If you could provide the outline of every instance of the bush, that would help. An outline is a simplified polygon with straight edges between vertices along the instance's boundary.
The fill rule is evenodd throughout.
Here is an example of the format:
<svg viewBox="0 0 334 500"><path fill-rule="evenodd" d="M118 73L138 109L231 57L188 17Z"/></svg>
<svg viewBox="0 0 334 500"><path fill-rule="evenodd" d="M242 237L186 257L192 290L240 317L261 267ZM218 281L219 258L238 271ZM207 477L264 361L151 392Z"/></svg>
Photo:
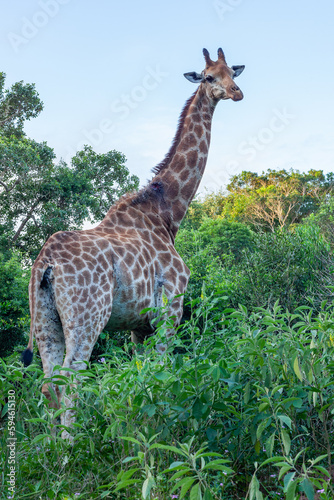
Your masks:
<svg viewBox="0 0 334 500"><path fill-rule="evenodd" d="M25 343L25 333L29 328L29 309L28 288L30 272L22 268L17 256L13 254L7 261L3 254L0 254L0 357L4 357L13 352L14 348Z"/></svg>
<svg viewBox="0 0 334 500"><path fill-rule="evenodd" d="M249 314L244 307L229 309L218 315L214 312L218 303L202 294L204 298L191 302L192 314L190 321L179 330L165 357L161 358L152 349L155 338L150 338L143 353L132 356L128 346L79 374L77 422L73 431L74 445L70 446L50 430L53 425L62 430L53 420L62 410L56 412L44 406L40 389L44 376L36 363L23 371L17 362L7 365L2 361L0 388L2 410L1 461L6 465L9 452L7 444L10 417L5 397L15 391L16 441L17 454L16 497L45 498L64 500L68 498L150 499L167 500L174 494L186 499L201 498L208 500L252 499L273 500L294 498L293 493L305 494L309 500L313 499L315 489L322 490L321 498L329 500L333 494L330 476L334 429L332 414L334 410L333 374L334 336L334 308L324 304L319 314L312 319L312 309L301 308L287 314L276 304L272 311L263 308ZM71 391L70 380L55 376L55 382ZM158 337L165 337L165 324L161 322ZM178 354L171 352L176 345Z"/></svg>
<svg viewBox="0 0 334 500"><path fill-rule="evenodd" d="M329 246L320 233L320 229L313 225L305 226L295 226L294 231L277 231L273 233L257 233L255 240L255 250L244 252L242 260L228 272L226 281L227 287L226 293L231 296L232 303L236 306L239 302L250 308L258 307L265 303L271 308L279 298L281 306L291 311L295 308L307 304L313 304L317 310L323 300L332 299L332 292L329 287L332 283L332 274L334 270L334 261ZM227 292L229 287L232 293Z"/></svg>
<svg viewBox="0 0 334 500"><path fill-rule="evenodd" d="M288 230L278 230L273 233L254 233L242 224L217 219L212 221L208 220L203 223L198 230L181 230L176 241L177 249L191 271L191 275L186 295L187 299L199 296L204 282L208 293L215 293L219 296L227 295L233 308L243 303L250 311L265 304L272 308L278 298L282 307L291 311L298 306L312 304L318 311L322 301L333 298L332 286L334 267L334 260L330 245L326 240L318 226L310 221L304 225L298 225Z"/></svg>
<svg viewBox="0 0 334 500"><path fill-rule="evenodd" d="M252 250L254 246L254 233L245 224L220 218L215 219L205 219L199 229L199 230L204 246L211 245L214 253L216 253L223 261L226 255L231 255L236 262L241 260L244 249Z"/></svg>

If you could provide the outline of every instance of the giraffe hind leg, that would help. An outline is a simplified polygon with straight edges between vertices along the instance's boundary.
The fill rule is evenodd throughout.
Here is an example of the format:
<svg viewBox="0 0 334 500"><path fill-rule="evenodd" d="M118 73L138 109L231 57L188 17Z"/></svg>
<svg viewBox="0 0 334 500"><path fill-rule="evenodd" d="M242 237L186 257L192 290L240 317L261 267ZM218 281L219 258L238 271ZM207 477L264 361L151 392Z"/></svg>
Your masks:
<svg viewBox="0 0 334 500"><path fill-rule="evenodd" d="M53 296L53 291L49 281L48 283L49 275L42 283L38 291L37 304L37 314L33 325L32 326L42 361L44 374L46 378L50 378L60 373L58 369L54 370L55 365L62 365L64 356L65 342L62 326L55 304ZM49 406L55 408L59 407L61 396L59 386L51 382L46 382L42 388L42 392L49 401ZM57 396L57 401L55 401L54 394Z"/></svg>
<svg viewBox="0 0 334 500"><path fill-rule="evenodd" d="M73 438L71 430L76 420L76 407L79 394L80 375L74 374L72 370L76 371L83 370L87 368L86 362L89 361L93 348L101 332L108 320L110 313L102 313L100 316L93 315L88 324L78 324L80 317L78 316L75 322L71 321L64 321L64 328L66 347L66 355L64 360L62 374L69 379L69 385L64 387L63 397L62 400L67 410L61 414L61 423L65 428L62 433L62 438L67 440L73 444Z"/></svg>

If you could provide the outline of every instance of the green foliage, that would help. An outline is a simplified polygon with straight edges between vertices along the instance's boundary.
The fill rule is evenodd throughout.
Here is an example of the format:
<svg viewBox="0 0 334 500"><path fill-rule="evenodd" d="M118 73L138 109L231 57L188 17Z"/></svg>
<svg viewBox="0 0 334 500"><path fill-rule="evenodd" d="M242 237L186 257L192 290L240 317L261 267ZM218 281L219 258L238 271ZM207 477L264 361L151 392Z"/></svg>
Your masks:
<svg viewBox="0 0 334 500"><path fill-rule="evenodd" d="M217 293L221 291L220 282L221 284L222 264L221 259L213 245L209 244L205 245L200 231L181 229L176 236L175 247L189 268L191 275L186 292L186 297L189 301L191 297L200 296L204 281L208 293L216 292ZM186 307L187 314L190 308Z"/></svg>
<svg viewBox="0 0 334 500"><path fill-rule="evenodd" d="M0 135L5 135L9 137L13 135L20 137L24 136L23 127L25 121L37 116L43 110L43 103L40 99L34 84L24 84L23 81L17 82L9 89L4 89L6 74L0 71Z"/></svg>
<svg viewBox="0 0 334 500"><path fill-rule="evenodd" d="M53 419L64 410L49 410L44 404L40 391L44 375L36 363L23 371L17 362L2 363L0 371L0 402L2 406L1 462L6 465L9 451L7 445L9 418L6 396L14 389L16 399L17 497L52 498L168 499L175 495L182 499L261 499L265 500L292 499L303 492L309 500L315 498L315 490L323 490L321 498L329 500L333 492L330 474L333 439L334 307L323 304L319 315L314 316L311 309L300 308L292 313L284 313L277 303L272 311L264 308L249 314L244 306L237 309L228 308L217 315L218 302L202 293L202 298L191 303L192 317L177 333L165 356L161 359L152 348L157 340L150 338L143 353L132 356L129 345L109 356L106 362L94 364L79 374L73 373L68 381L64 376L55 376L53 381L66 391L76 391L71 385L75 379L79 381L77 420L73 431L74 443L71 447L58 435L62 427ZM166 324L160 320L158 337L163 338L166 332ZM52 428L59 430L57 435L51 432ZM175 345L179 353L173 354Z"/></svg>
<svg viewBox="0 0 334 500"><path fill-rule="evenodd" d="M311 215L305 220L305 224L319 227L321 233L324 237L326 241L330 244L332 251L334 247L334 196L328 196L322 203L316 213Z"/></svg>
<svg viewBox="0 0 334 500"><path fill-rule="evenodd" d="M199 297L203 281L209 293L213 292L219 295L227 295L234 308L240 303L251 309L267 304L271 308L279 298L282 307L292 310L296 307L312 303L317 310L322 301L332 297L332 278L334 270L334 261L331 248L319 227L313 222L297 225L289 230L278 230L273 233L251 232L245 225L218 218L211 221L206 219L197 231L181 229L176 240L176 248L190 269L191 275L186 297Z"/></svg>
<svg viewBox="0 0 334 500"><path fill-rule="evenodd" d="M197 229L205 217L215 218L220 216L226 219L246 223L254 229L273 232L277 228L287 227L293 223L299 223L310 214L317 212L321 204L333 190L333 173L325 175L322 171L311 170L305 174L297 171L275 170L269 170L260 174L245 171L233 177L227 187L227 192L221 191L215 194L207 194L201 202L197 200L192 203L184 223L184 227Z"/></svg>
<svg viewBox="0 0 334 500"><path fill-rule="evenodd" d="M240 261L244 249L252 249L254 245L253 239L254 233L244 224L220 218L208 219L204 220L199 229L199 233L201 234L203 243L206 246L210 244L217 255L222 257L227 254L231 254L236 262Z"/></svg>
<svg viewBox="0 0 334 500"><path fill-rule="evenodd" d="M112 203L122 194L137 187L139 182L136 176L131 176L125 165L125 157L120 153L112 150L105 154L97 154L88 145L74 156L71 167L62 162L57 165L53 163L54 155L53 150L44 143L40 144L27 138L19 139L13 137L0 139L0 222L2 230L7 236L5 250L16 248L33 260L47 238L57 231L64 230L79 229L87 217L94 222L100 221Z"/></svg>
<svg viewBox="0 0 334 500"><path fill-rule="evenodd" d="M33 84L16 83L9 89L5 90L5 74L0 72L0 251L7 254L14 249L18 249L29 262L35 258L46 239L57 231L63 230L80 229L86 218L93 222L99 222L113 203L123 194L138 187L139 179L135 176L130 174L125 165L125 156L116 151L110 151L104 154L96 154L91 147L86 146L74 156L69 167L62 161L58 164L54 163L55 153L45 142L39 143L26 137L23 131L24 122L39 114L43 106Z"/></svg>
<svg viewBox="0 0 334 500"><path fill-rule="evenodd" d="M243 303L250 308L258 307L265 303L271 306L279 299L283 307L291 310L299 306L312 303L317 309L323 300L332 297L331 286L334 261L330 250L319 230L316 226L297 226L293 232L285 231L258 234L255 239L255 249L251 252L245 252L242 261L227 274L226 283L226 294L230 295L233 304Z"/></svg>
<svg viewBox="0 0 334 500"><path fill-rule="evenodd" d="M29 321L28 286L30 272L22 269L17 256L15 254L8 260L0 253L0 357L2 358L12 353L15 346L24 344L24 335L28 329Z"/></svg>

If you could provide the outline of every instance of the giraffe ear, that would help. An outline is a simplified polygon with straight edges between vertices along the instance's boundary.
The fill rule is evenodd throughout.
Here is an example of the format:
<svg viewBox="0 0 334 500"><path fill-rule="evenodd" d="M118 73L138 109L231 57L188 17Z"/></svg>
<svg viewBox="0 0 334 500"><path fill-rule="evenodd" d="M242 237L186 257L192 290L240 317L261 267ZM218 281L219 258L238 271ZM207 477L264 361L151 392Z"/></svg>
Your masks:
<svg viewBox="0 0 334 500"><path fill-rule="evenodd" d="M203 81L203 77L202 75L195 72L187 72L189 73L185 73L184 75L186 79L193 83L199 83Z"/></svg>
<svg viewBox="0 0 334 500"><path fill-rule="evenodd" d="M231 66L231 68L234 72L233 78L234 76L234 78L239 76L243 71L245 67L244 65L238 65L236 66Z"/></svg>

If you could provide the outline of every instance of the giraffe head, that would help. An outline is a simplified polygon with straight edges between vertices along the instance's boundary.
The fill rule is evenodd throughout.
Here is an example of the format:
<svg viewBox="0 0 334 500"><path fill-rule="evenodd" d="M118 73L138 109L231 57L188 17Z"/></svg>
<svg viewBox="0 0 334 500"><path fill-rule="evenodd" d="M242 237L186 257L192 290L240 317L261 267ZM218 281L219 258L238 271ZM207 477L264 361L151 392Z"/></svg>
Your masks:
<svg viewBox="0 0 334 500"><path fill-rule="evenodd" d="M211 60L208 50L203 48L203 52L206 63L206 67L201 74L195 72L185 73L184 75L190 82L202 84L209 98L215 101L230 99L237 101L243 99L243 94L239 87L235 84L234 79L241 74L245 66L233 66L229 67L226 62L224 53L220 47L218 50L218 60L215 62Z"/></svg>

